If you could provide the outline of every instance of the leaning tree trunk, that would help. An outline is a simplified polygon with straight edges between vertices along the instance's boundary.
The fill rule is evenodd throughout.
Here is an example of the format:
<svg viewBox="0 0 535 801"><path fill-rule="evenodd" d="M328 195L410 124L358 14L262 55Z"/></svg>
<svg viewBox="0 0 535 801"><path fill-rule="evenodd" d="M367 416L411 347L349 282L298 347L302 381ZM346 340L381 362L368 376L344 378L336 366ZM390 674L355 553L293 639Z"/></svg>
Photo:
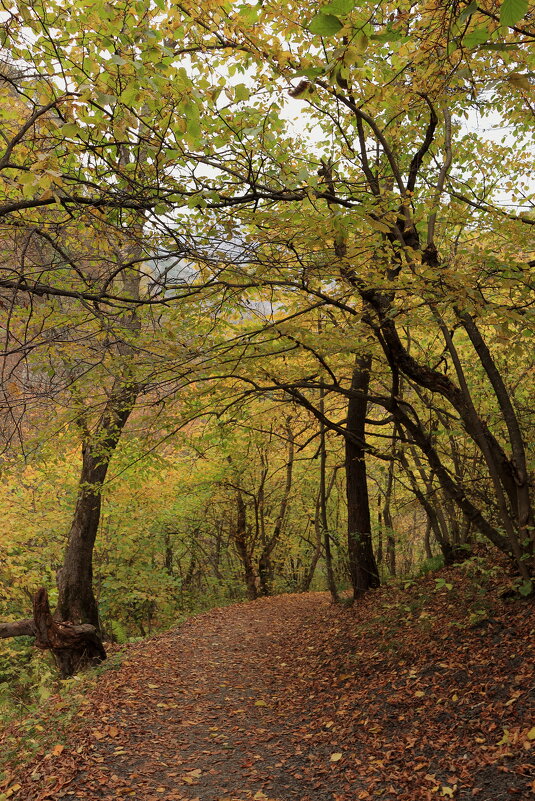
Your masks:
<svg viewBox="0 0 535 801"><path fill-rule="evenodd" d="M370 378L371 355L356 356L351 389L356 393L350 399L348 404L347 429L349 435L345 440L346 488L348 512L348 550L350 574L355 598L368 590L379 586L380 580L372 545L371 524L367 483L365 433L365 418L367 406L366 394L368 390Z"/></svg>
<svg viewBox="0 0 535 801"><path fill-rule="evenodd" d="M93 434L86 433L84 438L82 467L77 502L69 534L63 565L58 574L59 600L54 616L50 614L46 590L40 589L34 597L34 619L0 624L0 638L25 635L34 636L36 647L52 650L60 673L64 678L105 659L105 651L101 640L97 605L92 586L92 561L94 545L100 518L102 486L113 454L135 402L137 390L134 384L127 385L118 383L112 392Z"/></svg>
<svg viewBox="0 0 535 801"><path fill-rule="evenodd" d="M76 623L88 623L99 629L98 609L92 586L93 570L93 550L100 520L102 487L115 449L135 402L137 391L135 386L123 386L113 391L99 422L95 434L86 436L83 446L83 454L78 496L69 534L63 565L58 575L59 597L55 617L60 620L66 620Z"/></svg>
<svg viewBox="0 0 535 801"><path fill-rule="evenodd" d="M87 435L83 444L82 467L75 511L70 530L63 565L58 574L58 603L54 616L57 621L68 621L74 624L91 624L100 635L98 608L93 589L93 551L100 520L102 487L114 452L123 429L133 408L138 390L134 385L126 386L122 385L113 391L98 424L96 433L91 436ZM89 646L80 654L79 649L66 647L58 651L53 651L60 673L64 676L72 675L86 665L93 665L102 654L103 649L100 640L93 647Z"/></svg>

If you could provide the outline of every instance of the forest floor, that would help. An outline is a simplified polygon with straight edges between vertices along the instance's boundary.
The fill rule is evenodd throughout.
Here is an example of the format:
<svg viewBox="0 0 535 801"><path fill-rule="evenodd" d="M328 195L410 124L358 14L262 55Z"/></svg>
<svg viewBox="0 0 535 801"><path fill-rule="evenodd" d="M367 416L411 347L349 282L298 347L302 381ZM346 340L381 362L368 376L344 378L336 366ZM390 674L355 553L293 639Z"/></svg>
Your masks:
<svg viewBox="0 0 535 801"><path fill-rule="evenodd" d="M11 764L0 787L0 799L47 801L58 799L160 801L354 801L361 799L408 801L449 798L461 801L526 801L535 794L534 657L533 601L501 601L495 586L485 589L477 577L467 578L465 569L450 570L427 576L408 588L384 588L369 595L354 607L331 605L327 594L284 595L212 610L190 619L176 629L128 647L120 667L105 671L86 697L65 740L54 742L22 767Z"/></svg>

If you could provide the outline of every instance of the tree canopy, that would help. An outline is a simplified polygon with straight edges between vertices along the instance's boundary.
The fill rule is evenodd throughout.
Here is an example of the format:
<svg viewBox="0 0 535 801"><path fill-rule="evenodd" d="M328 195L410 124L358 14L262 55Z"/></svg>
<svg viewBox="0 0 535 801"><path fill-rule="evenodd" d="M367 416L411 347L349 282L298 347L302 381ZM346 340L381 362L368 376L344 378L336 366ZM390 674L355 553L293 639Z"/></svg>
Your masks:
<svg viewBox="0 0 535 801"><path fill-rule="evenodd" d="M527 0L358 4L350 0L303 4L279 1L186 3L83 0L74 4L35 1L31 4L2 3L0 206L3 257L0 271L3 347L2 425L6 479L3 504L11 524L5 535L5 615L18 617L37 570L55 597L58 620L101 628L136 626L143 632L185 605L193 587L226 587L231 597L310 587L319 564L333 594L348 579L356 598L394 573L409 574L425 557L459 561L481 540L510 557L523 595L532 592L534 546L532 376L535 191L532 162L533 8ZM58 506L47 508L47 495L60 487ZM67 674L77 668L74 657L59 667ZM81 447L81 472L72 466ZM31 554L45 543L43 559Z"/></svg>

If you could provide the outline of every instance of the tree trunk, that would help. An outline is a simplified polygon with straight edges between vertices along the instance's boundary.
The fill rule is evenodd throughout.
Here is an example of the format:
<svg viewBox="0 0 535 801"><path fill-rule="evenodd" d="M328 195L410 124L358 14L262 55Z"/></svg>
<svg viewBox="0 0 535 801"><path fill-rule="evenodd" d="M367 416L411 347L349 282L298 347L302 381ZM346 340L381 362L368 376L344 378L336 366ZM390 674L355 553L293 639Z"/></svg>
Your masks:
<svg viewBox="0 0 535 801"><path fill-rule="evenodd" d="M389 465L383 510L383 518L385 526L386 538L386 563L391 577L396 577L396 550L395 537L391 512L391 504L393 488L394 470L394 461L396 453L397 425L394 429L392 436L392 444L391 449L392 455L392 459Z"/></svg>
<svg viewBox="0 0 535 801"><path fill-rule="evenodd" d="M335 578L333 567L331 548L331 539L329 531L327 512L327 502L336 477L336 468L333 472L331 481L328 490L326 487L326 466L327 454L326 449L325 426L320 422L320 479L319 508L321 528L323 535L327 579L327 583L332 602L337 604L340 601ZM320 407L322 414L324 414L324 390L321 390Z"/></svg>
<svg viewBox="0 0 535 801"><path fill-rule="evenodd" d="M455 309L479 357L481 363L493 387L503 418L508 430L511 447L517 498L516 511L520 542L524 544L525 552L533 554L535 550L535 535L533 510L530 495L530 485L527 466L524 440L517 417L504 381L490 352L473 318L466 313L462 313Z"/></svg>
<svg viewBox="0 0 535 801"><path fill-rule="evenodd" d="M379 490L377 497L377 540L376 559L378 566L382 565L383 559L383 530L382 507L382 497Z"/></svg>
<svg viewBox="0 0 535 801"><path fill-rule="evenodd" d="M93 550L100 519L102 486L121 433L133 408L137 394L137 388L123 386L113 391L93 435L87 435L83 447L83 457L78 496L74 515L69 534L63 565L58 574L59 597L55 617L62 621L70 621L75 624L89 623L99 630L98 609L92 586L93 570Z"/></svg>
<svg viewBox="0 0 535 801"><path fill-rule="evenodd" d="M495 491L501 526L507 533L507 539L468 501L463 487L452 480L425 432L399 409L393 410L398 420L411 434L428 459L433 470L447 495L459 506L465 516L473 524L501 550L514 558L521 576L526 579L530 577L532 542L525 534L529 529L528 521L532 518L529 500L529 487L525 480L523 468L523 443L518 436L516 421L511 415L507 394L501 384L491 356L475 326L465 314L460 316L492 384L508 429L514 457L510 459L484 419L475 410L469 391L459 386L446 375L416 361L402 344L395 322L391 295L376 289L363 289L359 286L360 295L373 311L380 327L381 344L389 363L420 387L441 395L455 408L462 420L465 429L484 457ZM449 341L448 349L455 363L455 350ZM514 462L517 457L520 461L520 475ZM510 515L507 501L516 514ZM448 333L445 327L441 326L443 333ZM461 374L457 366L457 376Z"/></svg>
<svg viewBox="0 0 535 801"><path fill-rule="evenodd" d="M277 518L270 538L265 543L260 556L258 564L260 589L261 594L267 596L271 593L271 588L274 571L271 556L280 539L285 516L288 508L292 484L293 475L294 453L294 436L291 427L291 416L286 419L286 432L288 439L288 459L286 467L286 479L285 486Z"/></svg>
<svg viewBox="0 0 535 801"><path fill-rule="evenodd" d="M247 546L246 507L241 491L238 488L236 496L237 512L236 527L234 535L234 540L238 554L242 563L247 591L247 595L250 600L256 599L258 595L256 580L250 553Z"/></svg>
<svg viewBox="0 0 535 801"><path fill-rule="evenodd" d="M433 556L431 548L430 537L432 526L429 516L427 516L426 524L426 528L424 536L424 547L425 551L426 559L431 560Z"/></svg>
<svg viewBox="0 0 535 801"><path fill-rule="evenodd" d="M314 527L316 539L315 547L309 564L299 585L299 592L308 592L315 573L315 572L322 550L321 526L317 514L314 523Z"/></svg>
<svg viewBox="0 0 535 801"><path fill-rule="evenodd" d="M347 420L347 430L353 437L345 439L345 448L346 486L348 513L348 549L350 574L355 598L368 590L379 586L379 575L372 544L370 515L365 456L365 418L367 406L366 394L368 390L370 378L371 355L356 356L351 388L360 394L349 398Z"/></svg>
<svg viewBox="0 0 535 801"><path fill-rule="evenodd" d="M0 624L0 639L19 636L31 636L35 638L35 646L43 650L51 650L62 678L66 678L73 675L83 667L95 665L106 659L106 654L98 631L93 625L85 624L76 626L69 622L60 622L51 615L46 589L42 588L35 594L33 601L33 619Z"/></svg>

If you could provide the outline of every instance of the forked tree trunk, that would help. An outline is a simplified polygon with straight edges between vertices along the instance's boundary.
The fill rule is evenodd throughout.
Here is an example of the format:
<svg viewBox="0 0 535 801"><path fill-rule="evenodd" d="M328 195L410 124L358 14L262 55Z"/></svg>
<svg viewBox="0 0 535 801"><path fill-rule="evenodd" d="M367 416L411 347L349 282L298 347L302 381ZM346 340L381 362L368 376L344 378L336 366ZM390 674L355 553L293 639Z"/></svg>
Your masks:
<svg viewBox="0 0 535 801"><path fill-rule="evenodd" d="M363 355L356 358L352 381L352 389L356 391L355 396L351 397L348 404L347 431L352 436L345 439L346 466L346 486L348 513L348 549L350 574L355 598L370 589L378 587L380 583L378 570L372 546L371 525L366 467L365 428L365 420L367 405L366 395L370 379L371 355Z"/></svg>

